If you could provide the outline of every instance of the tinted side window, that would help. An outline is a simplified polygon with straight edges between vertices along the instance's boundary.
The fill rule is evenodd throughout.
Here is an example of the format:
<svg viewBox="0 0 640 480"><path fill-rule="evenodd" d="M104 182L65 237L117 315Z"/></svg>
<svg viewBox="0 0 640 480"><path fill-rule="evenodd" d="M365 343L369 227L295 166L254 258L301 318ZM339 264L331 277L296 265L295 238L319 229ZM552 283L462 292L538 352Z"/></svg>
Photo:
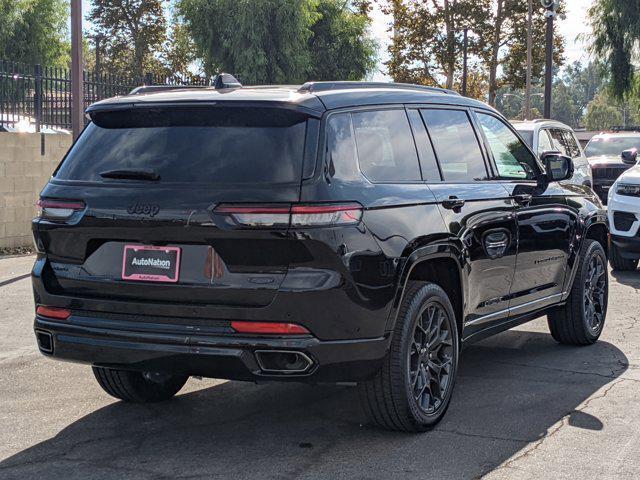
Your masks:
<svg viewBox="0 0 640 480"><path fill-rule="evenodd" d="M362 172L372 181L384 182L403 181L417 181L421 179L416 149L407 117L404 110L383 110L352 113L359 162Z"/></svg>
<svg viewBox="0 0 640 480"><path fill-rule="evenodd" d="M549 131L552 138L554 149L560 152L564 155L570 155L567 148L564 136L561 129L551 129Z"/></svg>
<svg viewBox="0 0 640 480"><path fill-rule="evenodd" d="M572 132L565 130L562 131L565 140L565 144L569 155L573 158L580 157L580 150L577 142Z"/></svg>
<svg viewBox="0 0 640 480"><path fill-rule="evenodd" d="M443 109L423 109L421 113L428 129L441 169L445 181L470 181L487 179L487 173L481 149L469 118L467 112L461 110Z"/></svg>
<svg viewBox="0 0 640 480"><path fill-rule="evenodd" d="M357 158L355 141L352 130L351 121L351 115L348 113L343 113L330 116L327 125L327 143L326 147L327 153L327 163L328 173L330 177L334 176L344 179L352 179L356 178L360 175L357 168Z"/></svg>
<svg viewBox="0 0 640 480"><path fill-rule="evenodd" d="M441 178L434 150L428 135L423 121L417 109L411 109L407 111L412 128L420 161L420 163L423 179L429 181L439 181Z"/></svg>
<svg viewBox="0 0 640 480"><path fill-rule="evenodd" d="M536 162L534 157L525 145L509 127L502 121L496 117L478 112L477 117L486 137L497 167L499 176L508 179L535 179L537 170Z"/></svg>
<svg viewBox="0 0 640 480"><path fill-rule="evenodd" d="M540 156L542 153L554 150L554 147L552 143L551 139L547 130L543 129L539 132L538 146L537 152Z"/></svg>

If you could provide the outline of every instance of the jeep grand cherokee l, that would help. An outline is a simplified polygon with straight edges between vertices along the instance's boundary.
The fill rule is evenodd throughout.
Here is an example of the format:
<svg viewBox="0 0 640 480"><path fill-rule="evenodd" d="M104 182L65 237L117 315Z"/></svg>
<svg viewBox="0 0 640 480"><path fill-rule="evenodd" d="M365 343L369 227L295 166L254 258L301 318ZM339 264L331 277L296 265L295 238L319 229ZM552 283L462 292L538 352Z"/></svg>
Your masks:
<svg viewBox="0 0 640 480"><path fill-rule="evenodd" d="M53 358L90 364L102 389L123 401L142 402L165 400L177 393L190 375L252 381L357 382L364 408L376 425L403 431L425 431L443 417L451 399L462 346L546 314L552 336L564 344L587 345L597 341L604 325L607 306L607 218L599 201L587 187L557 183L572 176L572 160L557 153L542 155L540 162L500 114L482 103L445 90L407 85L321 82L296 87L282 86L161 90L102 101L87 108L91 121L41 193L40 214L32 224L38 253L33 272L36 335L40 351Z"/></svg>

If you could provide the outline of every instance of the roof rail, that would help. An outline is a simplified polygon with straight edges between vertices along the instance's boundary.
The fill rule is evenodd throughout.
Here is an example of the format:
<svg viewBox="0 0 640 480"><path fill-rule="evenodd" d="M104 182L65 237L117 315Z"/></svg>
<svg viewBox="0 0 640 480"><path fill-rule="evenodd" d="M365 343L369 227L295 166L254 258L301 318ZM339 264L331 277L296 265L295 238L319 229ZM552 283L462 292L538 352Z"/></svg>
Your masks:
<svg viewBox="0 0 640 480"><path fill-rule="evenodd" d="M145 85L134 88L128 95L149 93L151 92L181 89L201 88L212 87L216 89L237 88L243 87L242 84L232 75L223 72L210 78L208 85Z"/></svg>
<svg viewBox="0 0 640 480"><path fill-rule="evenodd" d="M143 94L154 92L184 89L207 88L211 86L207 85L143 85L138 87L137 87L130 91L128 95Z"/></svg>
<svg viewBox="0 0 640 480"><path fill-rule="evenodd" d="M346 81L320 81L318 82L307 82L300 87L297 91L304 92L314 93L334 90L351 89L369 89L382 88L405 89L417 90L454 95L460 95L457 92L443 88L419 85L403 83L387 82L368 82Z"/></svg>

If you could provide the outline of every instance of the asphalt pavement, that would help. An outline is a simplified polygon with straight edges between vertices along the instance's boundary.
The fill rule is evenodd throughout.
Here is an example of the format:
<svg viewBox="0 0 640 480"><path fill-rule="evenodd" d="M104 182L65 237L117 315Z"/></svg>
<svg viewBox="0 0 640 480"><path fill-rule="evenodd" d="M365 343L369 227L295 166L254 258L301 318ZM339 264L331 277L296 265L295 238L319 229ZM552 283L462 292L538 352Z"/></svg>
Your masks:
<svg viewBox="0 0 640 480"><path fill-rule="evenodd" d="M28 275L34 257L0 257L0 479L206 479L412 479L636 479L640 476L640 272L611 275L609 313L602 339L591 347L569 347L556 344L548 333L544 318L470 346L463 353L454 397L447 416L434 431L424 434L391 433L365 424L354 387L261 384L191 379L174 400L154 405L130 405L115 400L100 390L88 366L52 361L38 353L32 331L33 303Z"/></svg>

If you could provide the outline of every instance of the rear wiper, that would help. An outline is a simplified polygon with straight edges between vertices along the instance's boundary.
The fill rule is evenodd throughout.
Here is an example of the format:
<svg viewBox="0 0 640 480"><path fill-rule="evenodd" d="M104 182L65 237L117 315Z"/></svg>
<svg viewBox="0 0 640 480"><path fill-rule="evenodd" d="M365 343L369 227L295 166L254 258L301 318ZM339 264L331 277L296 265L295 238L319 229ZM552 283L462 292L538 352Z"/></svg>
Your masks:
<svg viewBox="0 0 640 480"><path fill-rule="evenodd" d="M150 180L155 181L160 179L160 175L156 171L152 169L113 169L115 170L110 170L99 173L100 176L104 178L125 179L146 180Z"/></svg>

